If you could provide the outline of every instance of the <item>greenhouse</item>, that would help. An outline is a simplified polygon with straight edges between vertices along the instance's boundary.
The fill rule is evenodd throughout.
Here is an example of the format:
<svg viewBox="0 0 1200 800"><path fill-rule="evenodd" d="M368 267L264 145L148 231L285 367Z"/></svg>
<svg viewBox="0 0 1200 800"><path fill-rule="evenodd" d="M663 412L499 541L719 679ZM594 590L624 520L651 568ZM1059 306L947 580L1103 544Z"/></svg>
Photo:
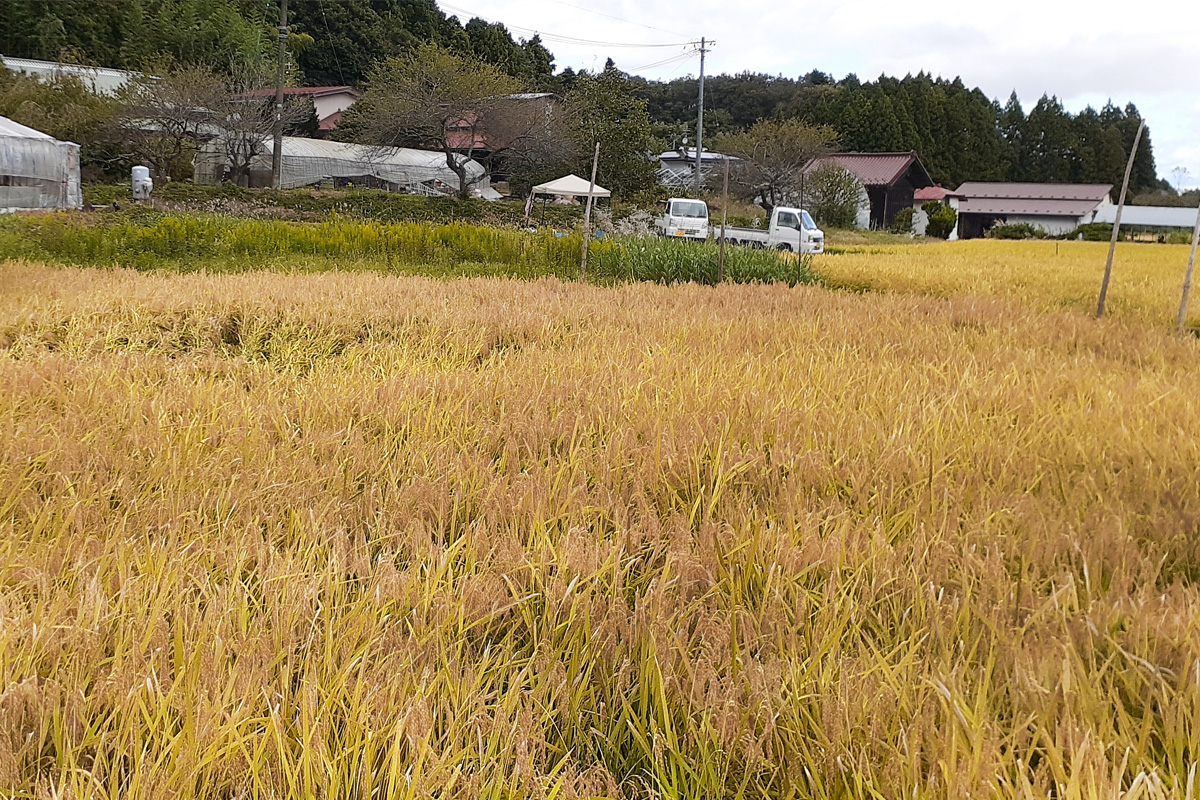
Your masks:
<svg viewBox="0 0 1200 800"><path fill-rule="evenodd" d="M79 146L73 143L59 141L50 136L0 116L0 213L37 210L78 209L82 207Z"/></svg>
<svg viewBox="0 0 1200 800"><path fill-rule="evenodd" d="M315 186L338 187L350 185L400 192L440 195L457 191L459 178L447 165L444 153L404 148L378 147L295 137L283 137L281 185L284 189ZM231 178L223 140L215 139L207 144L196 157L194 179L196 183L214 185ZM271 185L272 159L272 140L265 136L258 153L251 161L248 179L249 187L266 187ZM492 199L484 168L471 159L467 164L467 174L473 192Z"/></svg>

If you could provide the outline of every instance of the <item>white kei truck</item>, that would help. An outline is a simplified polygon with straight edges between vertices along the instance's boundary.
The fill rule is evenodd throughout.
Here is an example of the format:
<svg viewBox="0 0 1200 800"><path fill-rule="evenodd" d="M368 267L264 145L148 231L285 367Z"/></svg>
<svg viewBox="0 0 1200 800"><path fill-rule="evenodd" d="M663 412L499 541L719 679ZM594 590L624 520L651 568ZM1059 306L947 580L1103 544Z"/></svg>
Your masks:
<svg viewBox="0 0 1200 800"><path fill-rule="evenodd" d="M824 252L824 233L815 224L808 212L800 208L778 206L773 209L768 228L762 229L735 227L726 227L725 238L727 243L805 254L818 254ZM720 239L720 228L715 231L716 238Z"/></svg>
<svg viewBox="0 0 1200 800"><path fill-rule="evenodd" d="M663 214L656 219L655 223L660 235L667 238L700 241L707 241L709 233L709 214L707 205L703 200L683 198L671 198L666 201Z"/></svg>

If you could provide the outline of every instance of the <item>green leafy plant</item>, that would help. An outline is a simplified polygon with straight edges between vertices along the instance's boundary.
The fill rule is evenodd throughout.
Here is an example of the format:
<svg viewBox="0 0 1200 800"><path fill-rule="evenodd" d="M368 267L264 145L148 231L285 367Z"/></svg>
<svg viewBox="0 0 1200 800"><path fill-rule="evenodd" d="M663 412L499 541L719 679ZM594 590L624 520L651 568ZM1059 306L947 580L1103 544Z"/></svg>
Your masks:
<svg viewBox="0 0 1200 800"><path fill-rule="evenodd" d="M906 207L898 211L889 230L894 233L900 234L913 232L913 225L914 209L911 207Z"/></svg>
<svg viewBox="0 0 1200 800"><path fill-rule="evenodd" d="M1027 223L1016 223L1014 224L998 224L989 229L987 233L988 238L1013 240L1028 239L1038 239L1045 238L1045 232Z"/></svg>
<svg viewBox="0 0 1200 800"><path fill-rule="evenodd" d="M931 212L927 212L929 217L926 229L926 236L944 239L948 238L955 228L957 221L957 212L948 206L939 204Z"/></svg>

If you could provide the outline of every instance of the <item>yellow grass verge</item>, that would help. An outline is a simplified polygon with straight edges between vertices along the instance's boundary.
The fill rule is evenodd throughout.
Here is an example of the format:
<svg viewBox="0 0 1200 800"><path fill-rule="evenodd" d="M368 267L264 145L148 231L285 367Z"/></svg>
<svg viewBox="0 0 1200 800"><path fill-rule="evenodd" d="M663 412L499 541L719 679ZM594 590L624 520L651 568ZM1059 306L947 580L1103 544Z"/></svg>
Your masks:
<svg viewBox="0 0 1200 800"><path fill-rule="evenodd" d="M1121 317L1096 322L1076 310L1037 311L1014 299L842 293L810 287L593 286L483 279L444 282L363 274L148 275L7 264L0 271L0 792L19 797L210 798L931 797L1189 798L1200 739L1200 400L1200 344Z"/></svg>

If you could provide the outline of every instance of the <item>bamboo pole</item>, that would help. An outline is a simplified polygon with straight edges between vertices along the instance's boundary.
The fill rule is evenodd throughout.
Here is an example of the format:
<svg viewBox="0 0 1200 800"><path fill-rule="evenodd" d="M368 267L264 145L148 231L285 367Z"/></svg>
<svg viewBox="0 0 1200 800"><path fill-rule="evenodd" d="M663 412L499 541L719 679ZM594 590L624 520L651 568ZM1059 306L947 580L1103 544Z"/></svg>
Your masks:
<svg viewBox="0 0 1200 800"><path fill-rule="evenodd" d="M1131 174L1138 147L1146 122L1142 120L1137 131L1129 157L1123 180L1106 263L1105 271L1098 302L1096 316L1098 318L1102 317L1105 310L1106 298L1110 282L1116 243L1118 239L1121 220Z"/></svg>
<svg viewBox="0 0 1200 800"><path fill-rule="evenodd" d="M1200 242L1200 208L1198 208L1197 219L1195 224L1188 263L1183 286L1182 296L1177 323L1180 331L1184 331L1184 326L1190 289L1196 261L1197 247Z"/></svg>
<svg viewBox="0 0 1200 800"><path fill-rule="evenodd" d="M583 239L580 281L586 283L586 274L590 236L590 222L600 149L600 143L596 142L595 151L588 194L586 203L583 230Z"/></svg>
<svg viewBox="0 0 1200 800"><path fill-rule="evenodd" d="M723 274L725 259L725 245L727 209L728 201L729 171L729 160L727 156L724 160L724 174L722 208L722 215L717 282L719 283L723 282Z"/></svg>

